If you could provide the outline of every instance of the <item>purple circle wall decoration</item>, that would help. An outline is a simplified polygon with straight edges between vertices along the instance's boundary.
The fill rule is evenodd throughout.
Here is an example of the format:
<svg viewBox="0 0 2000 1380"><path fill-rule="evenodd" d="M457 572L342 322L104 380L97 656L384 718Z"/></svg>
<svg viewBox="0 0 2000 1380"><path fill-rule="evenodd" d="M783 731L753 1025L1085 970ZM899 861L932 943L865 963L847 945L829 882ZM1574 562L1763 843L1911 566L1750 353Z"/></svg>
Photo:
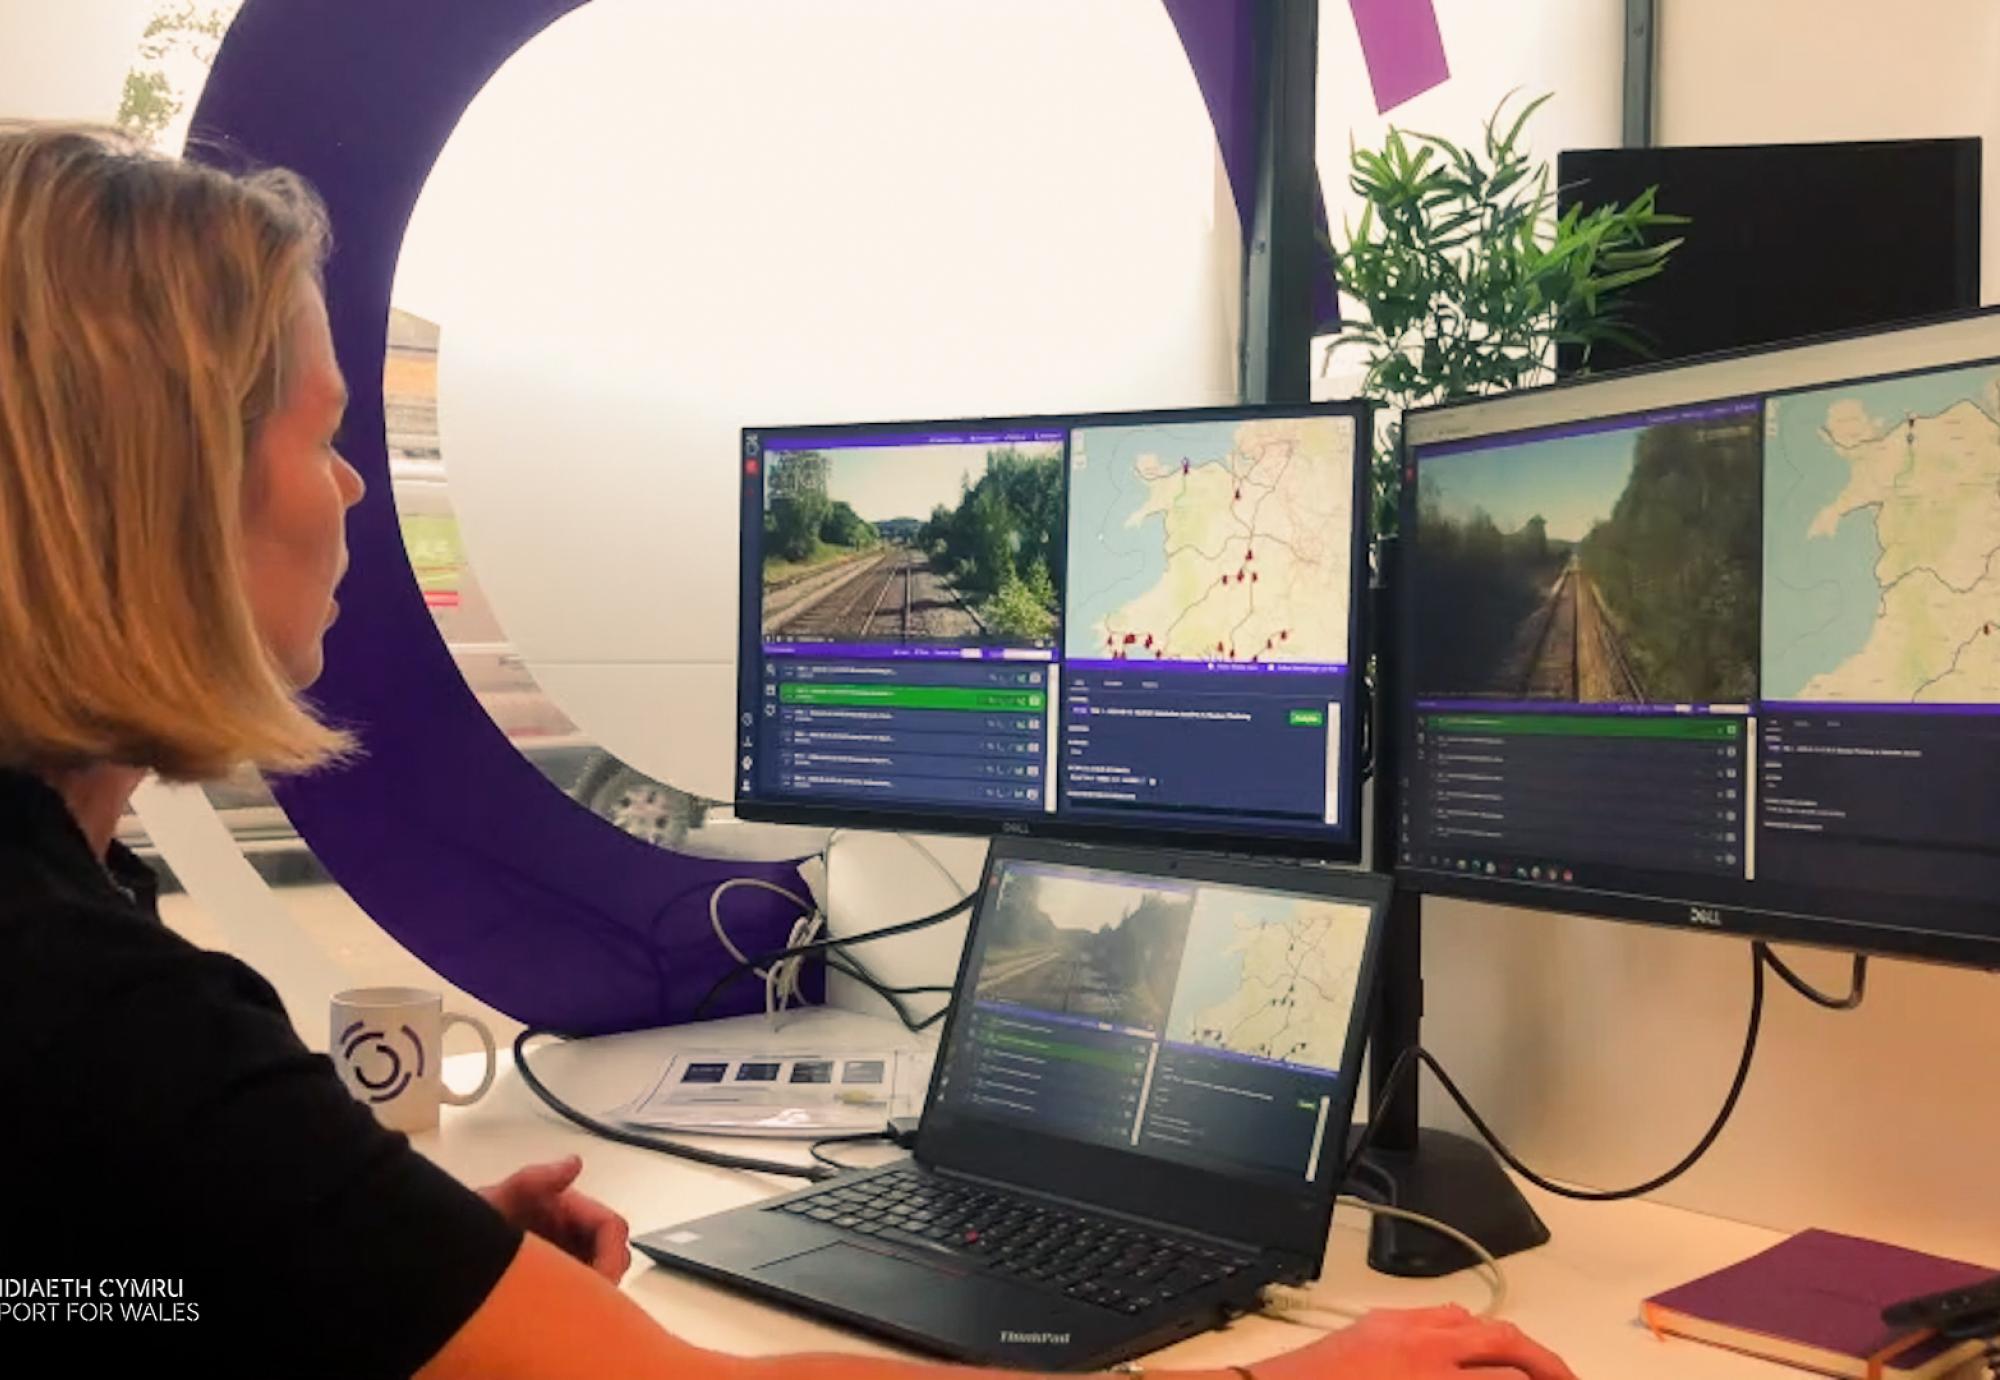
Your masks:
<svg viewBox="0 0 2000 1380"><path fill-rule="evenodd" d="M353 395L340 443L371 489L348 519L352 567L341 593L343 616L327 637L327 672L312 693L327 717L356 731L365 753L353 766L278 783L276 793L304 840L365 911L422 960L465 991L524 1022L585 1036L676 1023L732 964L711 934L706 907L715 886L735 876L798 887L792 865L692 858L633 839L568 799L511 744L468 689L426 608L402 542L390 481L381 390L391 289L404 232L429 172L472 98L515 51L585 0L246 0L221 46L192 122L191 155L224 165L288 166L309 179L327 201L336 239L326 289L337 355ZM1255 153L1255 95L1246 81L1250 6L1166 0L1207 100L1232 184L1250 187ZM747 953L782 947L796 915L784 899L754 887L731 898L730 933ZM761 1008L758 983L741 982L710 1012L719 1016ZM819 1000L824 977L815 965L806 997Z"/></svg>

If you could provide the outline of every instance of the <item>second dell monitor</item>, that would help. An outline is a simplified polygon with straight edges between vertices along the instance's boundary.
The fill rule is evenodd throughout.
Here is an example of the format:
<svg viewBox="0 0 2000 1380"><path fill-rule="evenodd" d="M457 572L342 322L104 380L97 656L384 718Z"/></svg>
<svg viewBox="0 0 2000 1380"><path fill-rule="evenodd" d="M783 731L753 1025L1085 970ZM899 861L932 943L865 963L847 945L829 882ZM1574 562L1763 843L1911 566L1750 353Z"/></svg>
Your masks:
<svg viewBox="0 0 2000 1380"><path fill-rule="evenodd" d="M1407 417L1400 697L1400 881L1422 889L1991 964L2000 950L2000 719L2000 314L1987 313L1923 326L1813 342L1413 412Z"/></svg>
<svg viewBox="0 0 2000 1380"><path fill-rule="evenodd" d="M1357 405L1331 405L745 430L742 439L742 601L736 791L739 810L751 818L1090 835L1191 836L1217 845L1349 857L1358 850L1357 687L1367 417Z"/></svg>

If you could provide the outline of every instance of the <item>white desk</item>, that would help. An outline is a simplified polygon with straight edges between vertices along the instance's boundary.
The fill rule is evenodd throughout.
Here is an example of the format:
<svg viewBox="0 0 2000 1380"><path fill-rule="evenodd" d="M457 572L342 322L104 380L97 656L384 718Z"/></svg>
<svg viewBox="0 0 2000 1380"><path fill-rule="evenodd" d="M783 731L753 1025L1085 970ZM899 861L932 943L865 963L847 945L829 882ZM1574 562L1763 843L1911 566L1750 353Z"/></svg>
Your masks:
<svg viewBox="0 0 2000 1380"><path fill-rule="evenodd" d="M1504 1316L1556 1351L1582 1376L1648 1380L1779 1380L1797 1371L1690 1342L1656 1340L1636 1321L1639 1300L1775 1243L1779 1233L1649 1203L1579 1204L1527 1190L1554 1235L1551 1245L1503 1261L1513 1292ZM716 1169L591 1137L547 1110L520 1080L504 1051L501 1072L488 1096L471 1109L444 1108L441 1129L412 1138L419 1150L474 1187L494 1182L524 1164L579 1153L585 1160L579 1187L626 1216L636 1234L797 1188L801 1182ZM804 1351L906 1355L880 1343L655 1267L638 1252L622 1288L664 1326L700 1346L746 1355ZM571 1047L547 1041L533 1057L537 1077L572 1105L594 1113L633 1096L682 1031L614 1037ZM1484 1285L1469 1274L1443 1280L1399 1280L1376 1275L1364 1264L1367 1220L1344 1209L1337 1216L1316 1295L1346 1308L1484 1303ZM1183 1341L1152 1358L1160 1366L1210 1367L1255 1360L1300 1344L1310 1335L1294 1324L1248 1317L1230 1328ZM884 1025L831 1012L809 1014L786 1035L813 1030L880 1049ZM801 1142L709 1139L700 1143L761 1157L806 1160ZM460 1088L476 1081L480 1056L454 1056L446 1061L446 1079ZM901 1152L848 1146L835 1151L859 1163L890 1159ZM733 1024L745 1037L765 1038L760 1017Z"/></svg>

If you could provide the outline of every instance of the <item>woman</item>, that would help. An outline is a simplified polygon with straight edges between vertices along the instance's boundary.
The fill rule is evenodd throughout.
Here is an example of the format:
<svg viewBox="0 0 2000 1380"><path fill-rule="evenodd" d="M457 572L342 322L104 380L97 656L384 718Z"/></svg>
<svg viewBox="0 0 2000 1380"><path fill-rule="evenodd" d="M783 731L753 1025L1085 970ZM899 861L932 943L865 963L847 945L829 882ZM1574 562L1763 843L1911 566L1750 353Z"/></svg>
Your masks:
<svg viewBox="0 0 2000 1380"><path fill-rule="evenodd" d="M353 746L298 699L317 676L345 559L343 520L364 485L334 447L345 401L319 281L326 239L319 203L297 179L279 172L243 178L150 156L94 131L0 126L0 1088L15 1129L0 1139L0 1277L45 1280L38 1321L72 1361L114 1342L189 1349L205 1373L554 1377L912 1377L946 1368L845 1357L727 1358L676 1340L614 1287L630 1262L623 1220L570 1188L578 1162L531 1168L481 1195L460 1187L348 1097L327 1060L303 1048L270 986L237 960L196 949L159 925L146 868L112 840L116 821L144 774L203 781L244 761L290 773L333 764ZM1518 1380L1574 1380L1560 1362L1510 1328L1447 1309L1385 1315L1254 1368L1258 1380L1437 1380L1467 1369ZM100 1306L125 1279L161 1280L178 1322L106 1326Z"/></svg>

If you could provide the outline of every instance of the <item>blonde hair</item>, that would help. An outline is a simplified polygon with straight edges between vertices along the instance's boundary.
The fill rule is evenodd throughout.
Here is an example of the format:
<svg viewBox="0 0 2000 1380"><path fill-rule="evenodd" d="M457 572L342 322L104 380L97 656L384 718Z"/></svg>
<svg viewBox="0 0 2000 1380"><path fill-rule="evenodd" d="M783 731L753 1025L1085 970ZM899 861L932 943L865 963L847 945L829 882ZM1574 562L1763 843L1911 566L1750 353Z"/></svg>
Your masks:
<svg viewBox="0 0 2000 1380"><path fill-rule="evenodd" d="M302 285L318 282L328 240L323 206L299 177L276 170L243 177L150 154L108 130L0 123L0 765L49 770L106 762L153 768L172 780L209 780L246 761L275 771L300 771L347 752L351 740L317 721L297 698L257 630L243 572L243 493L250 436L283 396L286 351Z"/></svg>

